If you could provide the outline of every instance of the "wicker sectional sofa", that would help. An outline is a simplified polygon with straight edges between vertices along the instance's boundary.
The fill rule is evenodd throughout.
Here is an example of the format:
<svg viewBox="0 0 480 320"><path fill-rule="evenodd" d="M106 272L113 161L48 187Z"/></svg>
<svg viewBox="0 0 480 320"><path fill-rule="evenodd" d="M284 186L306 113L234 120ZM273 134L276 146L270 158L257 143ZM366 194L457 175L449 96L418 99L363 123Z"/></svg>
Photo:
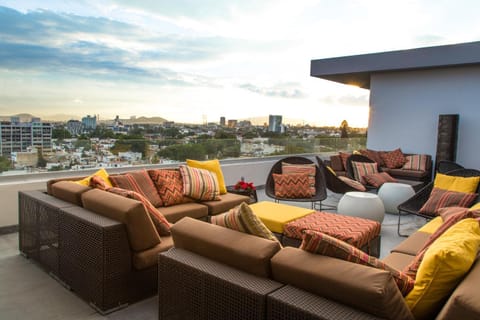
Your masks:
<svg viewBox="0 0 480 320"><path fill-rule="evenodd" d="M185 217L171 229L175 247L159 254L159 274L158 279L159 319L415 319L389 272L322 255L314 254L292 247L282 247L275 242ZM480 279L480 263L477 256L477 261L451 294L429 319L478 319L480 315L480 304L477 298L480 294L478 283ZM399 270L409 263L428 238L431 231L426 227L416 232L395 248L382 260Z"/></svg>
<svg viewBox="0 0 480 320"><path fill-rule="evenodd" d="M48 181L46 190L26 191L19 192L19 248L22 254L36 262L44 269L101 313L105 314L157 293L157 254L167 250L173 246L172 236L160 236L144 206L141 202L105 191L84 186L68 180L77 180L82 177ZM184 217L207 220L208 216L223 212L250 199L246 196L228 193L221 196L221 201L191 202L159 208L170 223L174 223Z"/></svg>

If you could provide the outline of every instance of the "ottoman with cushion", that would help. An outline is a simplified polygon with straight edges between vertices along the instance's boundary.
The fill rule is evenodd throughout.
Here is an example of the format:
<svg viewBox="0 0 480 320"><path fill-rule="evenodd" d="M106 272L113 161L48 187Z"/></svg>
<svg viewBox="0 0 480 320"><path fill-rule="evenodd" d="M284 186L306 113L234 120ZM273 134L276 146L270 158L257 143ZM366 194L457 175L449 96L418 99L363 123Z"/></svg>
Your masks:
<svg viewBox="0 0 480 320"><path fill-rule="evenodd" d="M299 247L302 241L303 234L307 230L319 231L346 242L356 247L361 249L367 253L374 256L379 257L380 251L380 237L381 226L379 222L367 219L356 217L346 216L325 212L316 212L288 223L284 225L283 245Z"/></svg>

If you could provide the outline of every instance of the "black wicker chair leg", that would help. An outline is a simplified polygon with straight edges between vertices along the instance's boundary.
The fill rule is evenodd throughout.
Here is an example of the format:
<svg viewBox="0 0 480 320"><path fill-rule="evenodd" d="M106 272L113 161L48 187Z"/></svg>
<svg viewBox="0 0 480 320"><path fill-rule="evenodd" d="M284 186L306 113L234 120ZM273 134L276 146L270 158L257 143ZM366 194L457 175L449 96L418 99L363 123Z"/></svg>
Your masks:
<svg viewBox="0 0 480 320"><path fill-rule="evenodd" d="M402 213L403 212L399 211L398 216L397 233L397 234L402 237L406 237L410 236L408 234L404 234L400 233L401 219Z"/></svg>

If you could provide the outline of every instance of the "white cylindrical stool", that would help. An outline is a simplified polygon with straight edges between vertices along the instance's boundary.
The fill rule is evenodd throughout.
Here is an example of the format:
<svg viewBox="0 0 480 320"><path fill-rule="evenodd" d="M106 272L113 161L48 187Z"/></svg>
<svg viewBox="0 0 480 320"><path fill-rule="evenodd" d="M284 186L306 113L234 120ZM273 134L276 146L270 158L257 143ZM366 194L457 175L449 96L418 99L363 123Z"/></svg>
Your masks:
<svg viewBox="0 0 480 320"><path fill-rule="evenodd" d="M377 221L382 223L385 215L385 211L383 203L377 195L372 193L364 192L347 192L340 200L337 207L337 212L340 214L359 217Z"/></svg>
<svg viewBox="0 0 480 320"><path fill-rule="evenodd" d="M383 184L380 188L378 192L379 197L383 202L386 212L398 214L397 206L407 200L415 194L413 187L407 184L401 183L390 183L388 182Z"/></svg>

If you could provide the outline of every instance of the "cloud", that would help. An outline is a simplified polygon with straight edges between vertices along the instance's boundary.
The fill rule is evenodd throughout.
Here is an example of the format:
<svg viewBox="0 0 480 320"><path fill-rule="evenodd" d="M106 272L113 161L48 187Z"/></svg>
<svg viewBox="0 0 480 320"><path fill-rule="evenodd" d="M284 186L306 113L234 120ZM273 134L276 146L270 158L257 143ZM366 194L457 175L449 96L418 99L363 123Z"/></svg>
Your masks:
<svg viewBox="0 0 480 320"><path fill-rule="evenodd" d="M320 98L321 102L327 105L334 105L357 106L368 106L369 102L369 100L368 93L366 93L362 95L342 94L344 95L330 95Z"/></svg>
<svg viewBox="0 0 480 320"><path fill-rule="evenodd" d="M299 83L289 83L277 84L273 86L269 87L263 87L259 86L249 83L245 83L238 86L241 88L261 95L272 97L291 98L305 98L306 94L301 90L299 89L300 85Z"/></svg>

